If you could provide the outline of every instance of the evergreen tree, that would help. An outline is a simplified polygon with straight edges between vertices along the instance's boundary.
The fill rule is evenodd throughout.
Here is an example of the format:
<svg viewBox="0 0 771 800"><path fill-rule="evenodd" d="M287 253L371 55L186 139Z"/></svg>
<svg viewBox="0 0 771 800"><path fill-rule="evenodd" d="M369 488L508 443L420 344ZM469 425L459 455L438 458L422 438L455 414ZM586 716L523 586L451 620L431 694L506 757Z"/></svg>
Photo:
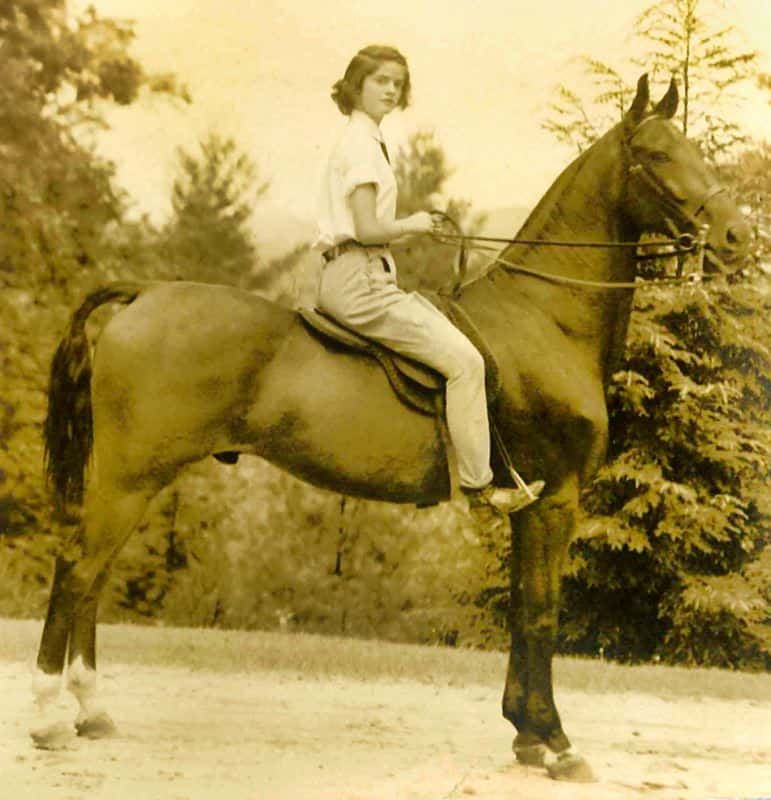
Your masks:
<svg viewBox="0 0 771 800"><path fill-rule="evenodd" d="M635 23L635 35L645 46L645 52L635 63L652 67L654 74L673 75L679 79L682 97L679 114L684 134L700 142L705 152L714 159L745 139L738 126L724 115L733 88L751 79L758 54L740 47L734 26L722 22L722 5L716 0L661 0L643 11Z"/></svg>
<svg viewBox="0 0 771 800"><path fill-rule="evenodd" d="M746 140L738 125L729 118L734 89L753 79L758 53L743 47L737 30L724 22L724 10L718 0L661 0L645 9L635 21L632 33L633 50L642 54L629 59L634 75L642 68L665 82L673 75L678 81L681 97L678 116L683 133L699 143L706 155L713 160L728 156ZM621 70L584 54L576 59L595 88L592 98L582 98L561 84L543 126L560 140L582 151L606 129L619 121L634 94L634 86L625 80Z"/></svg>
<svg viewBox="0 0 771 800"><path fill-rule="evenodd" d="M707 289L638 291L627 346L626 362L610 387L611 444L608 463L585 496L586 517L574 549L564 594L563 647L574 652L603 652L622 659L646 659L655 654L668 660L728 666L768 666L771 642L768 468L771 440L769 433L768 291L762 271L749 269L742 282L713 284ZM646 44L645 62L661 73L679 75L683 98L679 116L683 130L699 140L706 155L722 161L722 170L748 208L758 232L754 262L762 266L768 254L767 144L737 155L734 146L744 139L739 129L724 113L730 88L749 78L757 55L739 48L732 27L710 25L717 5L701 0L664 0L647 8L635 23L634 37ZM544 127L583 150L607 124L616 121L629 91L617 73L601 63L584 57L588 72L596 78L595 108L614 109L609 117L596 116L577 96L562 93Z"/></svg>
<svg viewBox="0 0 771 800"><path fill-rule="evenodd" d="M176 273L175 277L206 282L245 285L255 268L257 255L249 223L255 204L268 187L267 183L259 183L257 167L247 155L239 152L234 141L211 132L200 144L200 154L194 154L180 148L178 152L179 173L172 190L172 217L162 233L162 251L169 262L169 268Z"/></svg>
<svg viewBox="0 0 771 800"><path fill-rule="evenodd" d="M608 129L621 120L635 93L635 88L626 82L620 73L611 66L586 56L581 56L576 59L581 65L586 76L590 78L595 88L593 98L586 100L561 83L556 90L556 98L548 102L549 116L543 120L542 127L562 142L574 148L578 154L582 153Z"/></svg>
<svg viewBox="0 0 771 800"><path fill-rule="evenodd" d="M609 460L585 498L586 519L579 534L565 594L565 638L568 649L596 651L600 646L612 657L639 659L657 655L670 660L725 666L761 665L771 650L771 630L768 626L771 555L769 540L768 464L771 453L768 419L770 393L767 342L771 333L767 312L767 294L754 284L704 289L638 292L623 370L616 375L610 390L611 442Z"/></svg>

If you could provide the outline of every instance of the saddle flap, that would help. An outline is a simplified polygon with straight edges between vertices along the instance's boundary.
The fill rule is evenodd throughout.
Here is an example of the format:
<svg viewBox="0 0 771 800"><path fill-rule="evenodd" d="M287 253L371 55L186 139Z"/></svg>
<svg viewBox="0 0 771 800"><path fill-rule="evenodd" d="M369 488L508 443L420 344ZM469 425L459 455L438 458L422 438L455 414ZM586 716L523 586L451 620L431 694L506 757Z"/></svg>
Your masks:
<svg viewBox="0 0 771 800"><path fill-rule="evenodd" d="M428 366L396 353L373 341L341 325L333 319L317 309L304 307L297 310L303 320L314 332L356 351L363 352L376 358L382 363L387 358L405 378L432 392L443 390L445 385L445 378L435 370Z"/></svg>

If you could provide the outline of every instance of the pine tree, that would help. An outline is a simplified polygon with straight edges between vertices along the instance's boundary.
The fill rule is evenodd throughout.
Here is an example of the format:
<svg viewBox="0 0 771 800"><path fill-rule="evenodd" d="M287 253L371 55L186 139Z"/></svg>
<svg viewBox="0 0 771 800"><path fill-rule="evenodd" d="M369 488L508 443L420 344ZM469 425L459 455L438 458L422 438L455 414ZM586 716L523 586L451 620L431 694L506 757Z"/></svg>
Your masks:
<svg viewBox="0 0 771 800"><path fill-rule="evenodd" d="M239 152L234 141L212 132L200 142L200 153L191 153L181 148L178 152L178 175L172 188L172 216L162 233L161 248L175 277L206 282L245 285L256 266L257 253L249 223L255 204L268 188L267 183L259 183L257 167L246 154Z"/></svg>

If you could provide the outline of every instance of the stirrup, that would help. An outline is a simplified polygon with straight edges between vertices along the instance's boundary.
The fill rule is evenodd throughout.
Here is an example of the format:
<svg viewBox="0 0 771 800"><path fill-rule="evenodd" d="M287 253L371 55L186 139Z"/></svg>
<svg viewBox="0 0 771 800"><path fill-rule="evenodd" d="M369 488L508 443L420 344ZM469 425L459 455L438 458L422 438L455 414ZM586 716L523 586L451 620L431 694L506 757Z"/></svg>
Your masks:
<svg viewBox="0 0 771 800"><path fill-rule="evenodd" d="M496 488L489 484L481 489L470 489L463 487L462 491L467 495L470 510L485 508L491 508L502 514L510 514L523 509L539 499L539 497L545 486L545 482L539 480L516 489L506 488Z"/></svg>

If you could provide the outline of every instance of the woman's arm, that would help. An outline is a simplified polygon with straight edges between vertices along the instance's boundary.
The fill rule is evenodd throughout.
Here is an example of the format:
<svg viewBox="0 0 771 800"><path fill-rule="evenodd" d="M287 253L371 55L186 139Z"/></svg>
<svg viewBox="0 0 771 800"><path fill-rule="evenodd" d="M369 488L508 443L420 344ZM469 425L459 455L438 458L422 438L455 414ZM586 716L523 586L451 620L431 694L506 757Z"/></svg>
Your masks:
<svg viewBox="0 0 771 800"><path fill-rule="evenodd" d="M434 225L433 219L428 212L418 212L402 219L386 220L379 220L376 215L376 188L373 183L358 185L351 193L351 205L356 232L356 237L359 242L366 245L379 244L386 244L404 235L432 232Z"/></svg>

